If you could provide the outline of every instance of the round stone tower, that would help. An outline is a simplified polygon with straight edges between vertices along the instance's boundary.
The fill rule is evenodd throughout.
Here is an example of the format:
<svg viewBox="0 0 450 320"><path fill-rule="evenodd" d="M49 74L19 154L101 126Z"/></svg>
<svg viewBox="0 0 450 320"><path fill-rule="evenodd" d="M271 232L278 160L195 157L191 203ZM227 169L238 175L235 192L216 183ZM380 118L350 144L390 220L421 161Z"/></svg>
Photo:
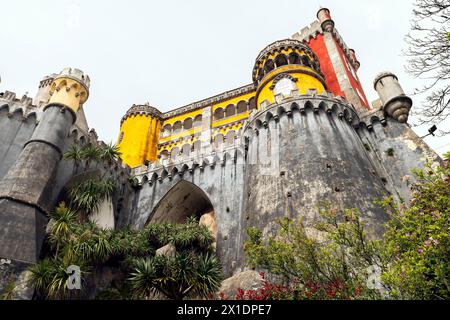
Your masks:
<svg viewBox="0 0 450 320"><path fill-rule="evenodd" d="M0 182L0 224L2 228L0 235L0 256L24 262L33 262L38 259L45 232L45 226L47 221L46 214L50 209L51 202L50 198L57 167L62 157L62 151L66 143L69 131L72 125L76 120L76 112L88 98L90 78L78 69L67 68L55 77L50 86L50 99L43 109L42 117L31 138L25 144L18 158Z"/></svg>
<svg viewBox="0 0 450 320"><path fill-rule="evenodd" d="M261 69L261 58L267 56L276 58L279 53L291 50L304 53L301 59L294 59L289 63L266 73L268 78L255 76L258 82L257 99L260 103L258 111L252 114L244 127L244 143L246 151L246 160L243 221L243 226L255 226L264 230L264 234L271 233L276 226L275 220L280 217L287 217L295 219L302 217L307 227L318 218L317 206L323 202L328 202L332 208L341 211L347 208L359 208L369 226L370 235L376 236L381 233L383 223L387 218L381 209L374 205L375 198L385 195L383 181L375 174L375 170L354 127L359 123L358 116L353 107L341 98L337 98L322 89L325 89L317 59L307 46L301 43L278 41L264 49L255 61L255 70ZM276 97L270 100L271 95Z"/></svg>
<svg viewBox="0 0 450 320"><path fill-rule="evenodd" d="M135 167L146 163L155 161L157 157L157 149L159 137L162 115L159 110L147 104L142 105L133 105L125 114L121 121L120 131L118 141L117 143L122 153L121 157L124 162L131 167Z"/></svg>
<svg viewBox="0 0 450 320"><path fill-rule="evenodd" d="M412 99L405 95L403 90L398 81L398 78L393 73L389 72L383 72L376 76L374 83L374 87L377 92L379 96L385 112L388 115L392 118L402 123L407 122L410 108L411 110L412 103Z"/></svg>

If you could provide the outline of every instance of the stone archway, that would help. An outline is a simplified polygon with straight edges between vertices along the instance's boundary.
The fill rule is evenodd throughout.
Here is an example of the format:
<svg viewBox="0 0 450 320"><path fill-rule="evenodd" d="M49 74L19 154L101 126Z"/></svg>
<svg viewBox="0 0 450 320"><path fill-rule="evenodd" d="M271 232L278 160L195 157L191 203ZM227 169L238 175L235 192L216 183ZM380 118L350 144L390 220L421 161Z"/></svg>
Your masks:
<svg viewBox="0 0 450 320"><path fill-rule="evenodd" d="M205 192L193 183L183 180L181 180L167 192L157 205L148 223L161 223L165 222L178 223L184 223L189 216L196 216L200 224L205 225L210 231L215 239L217 239L217 227L214 209L211 202Z"/></svg>

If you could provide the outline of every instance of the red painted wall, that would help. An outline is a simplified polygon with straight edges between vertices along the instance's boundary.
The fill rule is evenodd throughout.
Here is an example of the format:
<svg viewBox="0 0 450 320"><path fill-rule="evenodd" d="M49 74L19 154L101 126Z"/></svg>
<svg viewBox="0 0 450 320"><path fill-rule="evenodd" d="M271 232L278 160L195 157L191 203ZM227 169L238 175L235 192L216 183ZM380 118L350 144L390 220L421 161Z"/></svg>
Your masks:
<svg viewBox="0 0 450 320"><path fill-rule="evenodd" d="M345 60L346 58L344 52L340 46L336 39L334 39L336 45L338 49L339 54L341 58L342 63L344 64L347 75L350 81L351 86L356 90L358 90L362 97L358 96L360 100L362 105L369 109L369 104L366 97L365 93L360 82L358 78L355 79L351 72L348 69ZM350 67L353 68L353 65L352 67L350 63ZM356 70L355 73L356 75Z"/></svg>
<svg viewBox="0 0 450 320"><path fill-rule="evenodd" d="M326 86L328 91L332 92L336 96L340 96L345 97L345 94L342 92L336 75L329 55L325 43L324 38L322 34L318 34L316 38L310 39L308 45L311 49L317 56L319 60L321 70L325 78Z"/></svg>
<svg viewBox="0 0 450 320"><path fill-rule="evenodd" d="M345 94L341 90L338 80L325 44L324 38L322 34L318 34L315 38L311 38L308 45L318 57L320 63L320 67L325 79L327 89L335 95L337 96L341 96L345 98ZM369 105L364 91L358 79L353 77L352 73L348 70L345 61L345 56L343 51L335 39L335 42L337 48L351 85L355 90L358 89L363 99L358 95L362 105L369 109Z"/></svg>

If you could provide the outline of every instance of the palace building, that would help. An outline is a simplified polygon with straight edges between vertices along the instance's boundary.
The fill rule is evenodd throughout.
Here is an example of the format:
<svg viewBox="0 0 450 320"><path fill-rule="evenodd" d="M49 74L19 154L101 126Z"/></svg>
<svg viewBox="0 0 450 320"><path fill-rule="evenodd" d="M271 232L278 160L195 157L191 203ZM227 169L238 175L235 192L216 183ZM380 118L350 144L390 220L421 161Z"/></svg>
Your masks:
<svg viewBox="0 0 450 320"><path fill-rule="evenodd" d="M374 203L374 199L389 195L408 201L413 178L411 168L424 168L426 161L441 162L440 157L408 126L408 117L413 101L404 93L397 77L392 72L381 72L374 80L374 87L365 90L376 90L380 98L369 104L357 74L360 63L354 50L346 44L337 29L328 9L321 7L314 22L287 38L270 43L257 54L254 65L249 67L249 84L166 112L147 104L133 104L120 121L120 132L117 142L123 158L111 166L77 166L71 161L63 159L62 154L73 145L101 144L94 130L88 128L83 109L89 95L90 78L80 70L70 68L44 78L34 99L25 96L18 98L9 90L0 94L0 256L0 285L12 278L19 278L26 266L38 260L41 252L48 212L63 199L65 187L99 172L113 176L118 186L113 196L105 200L92 219L103 228L143 228L146 224L158 222L183 222L188 216L195 216L211 230L216 240L216 250L223 264L224 272L228 277L245 269L245 258L243 250L247 227L254 226L262 229L264 235L274 233L277 217L302 218L307 226L317 218L317 206L326 199L337 210L359 208L372 236L379 237L387 217L385 212Z"/></svg>

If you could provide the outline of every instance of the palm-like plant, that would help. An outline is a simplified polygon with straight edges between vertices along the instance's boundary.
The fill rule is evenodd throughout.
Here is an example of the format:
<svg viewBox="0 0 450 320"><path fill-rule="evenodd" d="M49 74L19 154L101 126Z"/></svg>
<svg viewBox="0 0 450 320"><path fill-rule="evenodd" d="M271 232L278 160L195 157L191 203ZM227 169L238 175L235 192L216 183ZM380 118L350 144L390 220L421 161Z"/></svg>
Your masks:
<svg viewBox="0 0 450 320"><path fill-rule="evenodd" d="M82 149L82 159L86 161L86 169L89 169L90 163L93 161L97 161L101 159L101 157L102 151L100 147L94 144L86 144Z"/></svg>
<svg viewBox="0 0 450 320"><path fill-rule="evenodd" d="M51 259L47 258L32 266L29 269L31 274L29 279L30 285L34 286L37 291L46 298L55 299L59 299L67 297L69 295L69 291L67 287L67 281L70 275L66 272L67 266L63 262L57 259Z"/></svg>
<svg viewBox="0 0 450 320"><path fill-rule="evenodd" d="M73 144L63 155L64 159L69 159L73 161L74 165L74 171L76 171L79 166L80 162L84 159L83 156L83 150L77 144Z"/></svg>
<svg viewBox="0 0 450 320"><path fill-rule="evenodd" d="M121 155L121 153L118 146L112 143L107 144L101 148L100 157L101 160L105 161L110 165L114 163Z"/></svg>
<svg viewBox="0 0 450 320"><path fill-rule="evenodd" d="M192 252L180 252L171 257L167 256L157 256L152 259L137 259L134 264L134 272L131 273L129 280L131 284L131 289L135 296L147 298L158 292L162 293L170 299L181 300L186 297L206 297L210 294L218 290L220 283L223 278L220 262L214 254L203 254L197 255Z"/></svg>
<svg viewBox="0 0 450 320"><path fill-rule="evenodd" d="M57 208L49 213L50 219L48 226L50 243L56 245L56 254L58 254L60 244L65 243L68 239L73 229L74 224L77 222L78 216L77 212L65 206L65 202L61 202Z"/></svg>
<svg viewBox="0 0 450 320"><path fill-rule="evenodd" d="M79 183L70 188L69 193L69 198L70 196L72 206L83 214L83 220L86 220L87 216L94 211L97 210L101 202L106 198L110 197L114 191L116 186L114 180L110 179L102 180L90 179Z"/></svg>

